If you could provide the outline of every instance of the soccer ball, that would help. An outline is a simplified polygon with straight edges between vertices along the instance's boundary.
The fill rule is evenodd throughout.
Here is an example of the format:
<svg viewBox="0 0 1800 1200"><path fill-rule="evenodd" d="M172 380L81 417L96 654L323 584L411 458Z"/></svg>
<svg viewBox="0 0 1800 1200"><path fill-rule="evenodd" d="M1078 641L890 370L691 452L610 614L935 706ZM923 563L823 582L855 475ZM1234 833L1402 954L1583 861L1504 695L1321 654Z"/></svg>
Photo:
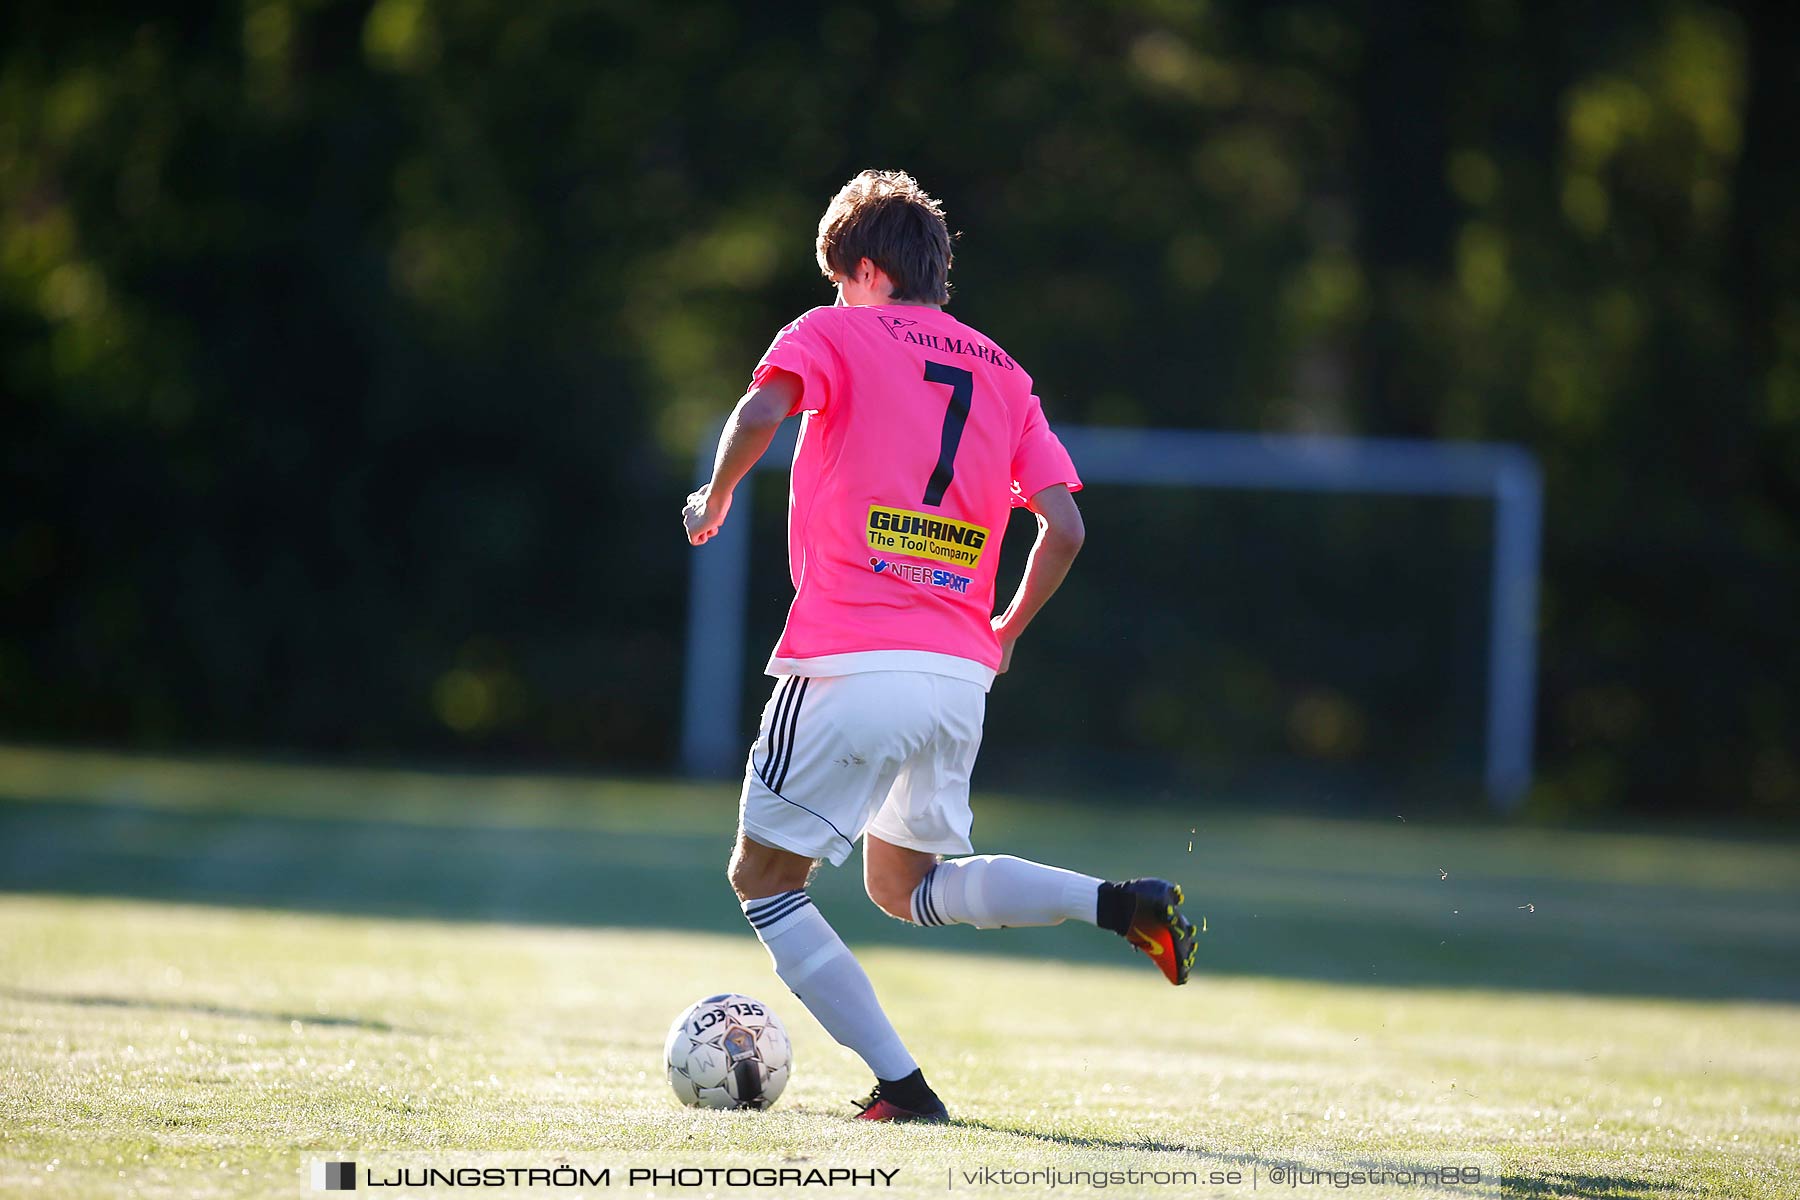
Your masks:
<svg viewBox="0 0 1800 1200"><path fill-rule="evenodd" d="M709 997L689 1007L672 1025L664 1048L669 1081L678 1098L688 1106L722 1109L748 1108L761 1109L771 1106L783 1091L791 1073L792 1051L786 1030L777 1016L759 1002L743 995L726 993Z"/></svg>

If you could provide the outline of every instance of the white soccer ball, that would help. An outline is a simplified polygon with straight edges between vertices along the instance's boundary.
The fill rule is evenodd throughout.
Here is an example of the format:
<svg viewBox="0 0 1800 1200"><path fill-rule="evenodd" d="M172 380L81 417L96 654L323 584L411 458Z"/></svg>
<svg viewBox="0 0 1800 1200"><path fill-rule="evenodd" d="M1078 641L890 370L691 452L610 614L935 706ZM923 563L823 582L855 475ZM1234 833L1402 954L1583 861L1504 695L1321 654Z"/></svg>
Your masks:
<svg viewBox="0 0 1800 1200"><path fill-rule="evenodd" d="M672 1025L664 1049L669 1081L678 1098L686 1105L719 1109L768 1108L782 1094L791 1072L793 1050L781 1020L763 1004L744 995L726 993L709 997L689 1007Z"/></svg>

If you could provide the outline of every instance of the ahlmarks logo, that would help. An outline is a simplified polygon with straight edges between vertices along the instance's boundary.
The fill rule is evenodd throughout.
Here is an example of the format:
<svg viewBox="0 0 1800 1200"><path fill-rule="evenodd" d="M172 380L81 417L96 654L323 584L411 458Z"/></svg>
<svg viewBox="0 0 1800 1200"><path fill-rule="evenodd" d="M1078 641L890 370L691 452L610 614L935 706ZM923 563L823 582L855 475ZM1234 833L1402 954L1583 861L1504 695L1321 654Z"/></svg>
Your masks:
<svg viewBox="0 0 1800 1200"><path fill-rule="evenodd" d="M901 329L918 324L917 320L901 318L896 316L878 315L880 321L895 340L901 340Z"/></svg>

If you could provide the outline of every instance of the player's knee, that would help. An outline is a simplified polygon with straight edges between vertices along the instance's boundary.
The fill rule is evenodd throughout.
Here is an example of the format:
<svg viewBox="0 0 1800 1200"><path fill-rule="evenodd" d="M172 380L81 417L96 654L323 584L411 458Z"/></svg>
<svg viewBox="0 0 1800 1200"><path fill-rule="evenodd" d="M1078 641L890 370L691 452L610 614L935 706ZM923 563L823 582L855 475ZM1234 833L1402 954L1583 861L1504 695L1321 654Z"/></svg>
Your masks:
<svg viewBox="0 0 1800 1200"><path fill-rule="evenodd" d="M808 884L813 861L801 856L761 845L746 838L740 840L728 864L727 878L739 900L749 900L804 887Z"/></svg>
<svg viewBox="0 0 1800 1200"><path fill-rule="evenodd" d="M889 915L903 921L912 922L911 900L913 887L907 881L890 876L865 876L865 889L872 902Z"/></svg>
<svg viewBox="0 0 1800 1200"><path fill-rule="evenodd" d="M785 885L766 865L747 860L745 856L734 856L728 868L727 877L734 892L740 901L759 898L790 889L792 885Z"/></svg>
<svg viewBox="0 0 1800 1200"><path fill-rule="evenodd" d="M758 862L740 846L733 853L728 863L726 873L729 884L740 901L766 894L764 877L766 873Z"/></svg>

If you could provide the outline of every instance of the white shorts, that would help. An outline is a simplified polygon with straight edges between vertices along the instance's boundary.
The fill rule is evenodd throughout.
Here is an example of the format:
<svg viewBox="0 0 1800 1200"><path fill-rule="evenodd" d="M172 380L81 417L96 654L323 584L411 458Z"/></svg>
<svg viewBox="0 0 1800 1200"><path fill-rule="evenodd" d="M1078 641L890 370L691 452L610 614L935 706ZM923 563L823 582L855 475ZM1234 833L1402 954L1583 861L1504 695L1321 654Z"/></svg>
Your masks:
<svg viewBox="0 0 1800 1200"><path fill-rule="evenodd" d="M970 854L970 778L981 740L987 693L977 682L913 671L877 671L833 676L779 678L762 716L759 735L749 755L740 802L740 829L756 841L839 866L865 831L893 844L929 853Z"/></svg>

